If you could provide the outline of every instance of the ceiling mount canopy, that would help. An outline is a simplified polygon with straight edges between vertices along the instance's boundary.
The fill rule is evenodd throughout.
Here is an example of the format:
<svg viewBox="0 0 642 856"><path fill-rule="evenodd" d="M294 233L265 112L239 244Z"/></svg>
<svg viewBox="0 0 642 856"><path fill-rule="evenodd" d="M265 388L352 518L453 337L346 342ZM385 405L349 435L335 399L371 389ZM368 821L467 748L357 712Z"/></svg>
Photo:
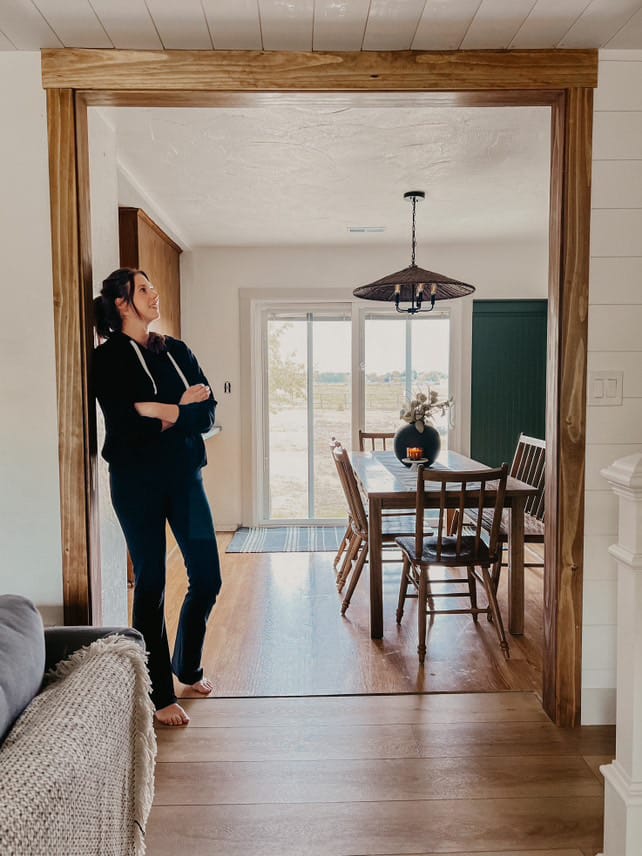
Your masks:
<svg viewBox="0 0 642 856"><path fill-rule="evenodd" d="M415 262L416 246L416 236L415 221L417 201L425 199L425 191L408 191L403 196L412 202L412 253L410 266L400 271L387 275L376 281L356 288L353 293L356 297L394 303L397 311L413 315L420 311L432 311L437 300L451 299L468 295L475 291L475 287L441 274L418 267ZM409 303L404 307L401 303Z"/></svg>

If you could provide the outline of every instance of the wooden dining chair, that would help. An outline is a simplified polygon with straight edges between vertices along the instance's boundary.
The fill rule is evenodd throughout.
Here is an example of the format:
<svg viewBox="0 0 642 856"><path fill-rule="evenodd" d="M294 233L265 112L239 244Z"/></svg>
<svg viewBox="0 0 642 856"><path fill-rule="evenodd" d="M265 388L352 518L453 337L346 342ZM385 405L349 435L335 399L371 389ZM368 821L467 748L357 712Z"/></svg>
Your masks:
<svg viewBox="0 0 642 856"><path fill-rule="evenodd" d="M339 478L347 505L347 525L336 554L333 561L333 567L337 570L339 564L344 556L352 538L352 517L350 509L350 504L348 500L347 488L344 483L342 472L338 470ZM332 454L335 448L341 448L341 444L333 435L330 440L330 450Z"/></svg>
<svg viewBox="0 0 642 856"><path fill-rule="evenodd" d="M427 615L448 614L471 614L474 621L478 621L479 614L491 615L503 654L508 660L510 652L490 572L501 554L499 535L508 471L507 463L500 468L463 472L454 472L418 467L415 516L416 528L414 537L403 536L396 539L404 557L397 612L397 623L401 623L409 584L418 591L418 647L419 663L424 664L426 652L426 635ZM424 528L426 482L437 483L439 488L439 521L436 536L427 537ZM450 576L437 580L431 579L428 570L433 567L451 568L466 567L467 578ZM434 602L438 598L467 598L470 606L458 608L437 609ZM477 509L477 520L473 534L465 534L465 509ZM490 538L482 537L482 513L489 507L492 515ZM455 529L447 536L447 510L454 505L458 512ZM487 600L487 607L478 607L477 582L482 584ZM440 584L439 592L432 589L435 584ZM453 590L443 592L442 585Z"/></svg>
<svg viewBox="0 0 642 856"><path fill-rule="evenodd" d="M383 451L388 451L387 441L393 441L396 432L368 432L359 430L359 451L374 451L378 450Z"/></svg>
<svg viewBox="0 0 642 856"><path fill-rule="evenodd" d="M545 544L545 525L544 521L545 503L546 441L520 433L509 475L536 488L538 492L533 496L527 498L524 513L524 544ZM504 552L508 547L510 524L509 512L507 508L503 511L500 529L500 540L502 551L493 571L493 581L496 592L498 587L502 567L506 567L508 563L504 559ZM524 567L544 567L544 561L531 561L524 557ZM483 525L488 529L488 520Z"/></svg>
<svg viewBox="0 0 642 856"><path fill-rule="evenodd" d="M346 612L368 556L369 544L369 536L368 519L348 452L337 442L332 451L335 463L349 508L351 533L342 563L337 575L337 588L341 592L346 584L348 585L341 607L341 615ZM382 546L395 543L400 536L414 534L415 528L414 516L385 517L382 526Z"/></svg>
<svg viewBox="0 0 642 856"><path fill-rule="evenodd" d="M359 430L359 451L388 451L388 440L391 450L396 432L368 432ZM383 516L392 516L396 517L405 516L410 516L414 517L414 512L410 511L394 510L387 509L382 511Z"/></svg>
<svg viewBox="0 0 642 856"><path fill-rule="evenodd" d="M522 433L519 437L509 472L510 476L528 484L537 489L537 493L526 500L524 516L524 544L544 544L544 536L546 442L544 440L528 436ZM510 525L509 509L503 509L499 533L501 551L492 573L494 588L498 589L502 567L506 567L508 563L504 559L504 551L508 548ZM482 513L482 526L486 531L490 531L492 512L486 508ZM466 509L467 524L476 525L476 511ZM544 562L527 560L525 556L524 567L543 567Z"/></svg>

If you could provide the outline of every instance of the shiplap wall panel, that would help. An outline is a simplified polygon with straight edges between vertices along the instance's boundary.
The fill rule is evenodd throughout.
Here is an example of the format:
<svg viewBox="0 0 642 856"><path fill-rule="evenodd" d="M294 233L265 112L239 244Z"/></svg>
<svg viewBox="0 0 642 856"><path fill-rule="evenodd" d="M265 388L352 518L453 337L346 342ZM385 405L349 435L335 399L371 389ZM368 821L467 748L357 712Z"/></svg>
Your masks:
<svg viewBox="0 0 642 856"><path fill-rule="evenodd" d="M592 258L590 274L590 303L595 305L604 304L625 304L642 302L642 254L638 257L618 257Z"/></svg>
<svg viewBox="0 0 642 856"><path fill-rule="evenodd" d="M459 0L452 2L441 0L426 0L422 16L419 22L412 45L413 50L454 50L459 48L479 6L479 0Z"/></svg>
<svg viewBox="0 0 642 856"><path fill-rule="evenodd" d="M587 683L587 688L596 689L602 689L606 690L611 688L617 679L616 668L610 669L593 669L586 673L585 676Z"/></svg>
<svg viewBox="0 0 642 856"><path fill-rule="evenodd" d="M119 49L152 50L162 49L162 44L144 0L92 0L92 4L114 46Z"/></svg>
<svg viewBox="0 0 642 856"><path fill-rule="evenodd" d="M170 50L211 50L213 47L203 9L199 0L181 0L180 4L173 0L145 0L153 18L164 48Z"/></svg>
<svg viewBox="0 0 642 856"><path fill-rule="evenodd" d="M284 0L259 0L259 8L264 50L307 51L312 51L313 35L314 5L313 0L299 0L295 3Z"/></svg>
<svg viewBox="0 0 642 856"><path fill-rule="evenodd" d="M606 61L600 63L599 70L599 83L595 95L594 109L598 113L616 111L642 111L642 61ZM608 122L608 117L603 117L603 121ZM639 139L635 142L640 143Z"/></svg>
<svg viewBox="0 0 642 856"><path fill-rule="evenodd" d="M314 20L313 49L320 51L358 51L362 46L370 4L370 0L344 0L340 3L335 0L315 0Z"/></svg>
<svg viewBox="0 0 642 856"><path fill-rule="evenodd" d="M567 48L590 47L599 47L607 43L604 39L611 40L639 9L639 0L594 0L561 41L559 47Z"/></svg>
<svg viewBox="0 0 642 856"><path fill-rule="evenodd" d="M603 580L616 579L616 563L614 558L609 554L608 549L613 542L613 535L585 535L584 579ZM590 664L590 660L585 657L585 664Z"/></svg>
<svg viewBox="0 0 642 856"><path fill-rule="evenodd" d="M112 43L88 0L67 0L63 3L58 0L34 0L35 5L53 30L65 46L72 45L82 48L113 48Z"/></svg>
<svg viewBox="0 0 642 856"><path fill-rule="evenodd" d="M605 208L642 208L642 161L599 160L594 162L593 171L592 198L592 205L594 209ZM639 252L642 252L642 240Z"/></svg>
<svg viewBox="0 0 642 856"><path fill-rule="evenodd" d="M619 445L640 443L642 436L642 399L641 398L624 399L621 406L606 406L590 407L588 416L587 443L611 443Z"/></svg>
<svg viewBox="0 0 642 856"><path fill-rule="evenodd" d="M600 305L592 304L589 320L589 347L591 351L615 351L642 352L642 303L623 305Z"/></svg>
<svg viewBox="0 0 642 856"><path fill-rule="evenodd" d="M617 580L587 580L584 591L584 625L589 626L593 625L604 627L615 626L617 615ZM593 670L593 663L590 668L584 668L585 673Z"/></svg>
<svg viewBox="0 0 642 856"><path fill-rule="evenodd" d="M557 0L538 0L520 27L512 41L509 47L517 49L529 49L554 48L566 34L589 5L592 0L566 0L562 3Z"/></svg>
<svg viewBox="0 0 642 856"><path fill-rule="evenodd" d="M523 22L535 5L535 0L514 0L508 5L502 0L483 0L461 44L461 49L479 49L484 48L501 49L508 48Z"/></svg>
<svg viewBox="0 0 642 856"><path fill-rule="evenodd" d="M617 500L608 486L603 491L590 491L586 492L585 513L585 523L587 531L599 535L617 535L618 528L617 507Z"/></svg>
<svg viewBox="0 0 642 856"><path fill-rule="evenodd" d="M365 33L363 46L363 50L382 51L407 50L412 43L420 20L424 5L424 0L408 0L401 4L396 0L372 0Z"/></svg>
<svg viewBox="0 0 642 856"><path fill-rule="evenodd" d="M262 42L257 0L201 0L215 50L262 50Z"/></svg>
<svg viewBox="0 0 642 856"><path fill-rule="evenodd" d="M593 209L592 214L591 255L596 256L608 257L621 256L638 257L642 255L642 211L638 210L624 209L607 210L603 209Z"/></svg>
<svg viewBox="0 0 642 856"><path fill-rule="evenodd" d="M642 200L640 194L642 146L642 53L615 56L607 51L600 54L599 82L595 100L594 149L589 306L588 371L610 370L623 371L623 401L621 406L588 406L587 414L586 488L583 619L582 720L587 725L614 721L616 675L613 659L616 641L617 581L616 563L607 550L617 541L618 519L617 498L599 472L615 460L642 449L642 274ZM594 15L604 4L595 3L586 11Z"/></svg>
<svg viewBox="0 0 642 856"><path fill-rule="evenodd" d="M586 490L598 490L603 491L605 483L600 471L610 465L618 458L642 452L642 439L639 443L627 444L606 443L602 444L592 444L587 447L586 464Z"/></svg>
<svg viewBox="0 0 642 856"><path fill-rule="evenodd" d="M607 670L614 671L616 667L616 642L609 630L608 626L602 625L597 625L593 626L589 626L589 632L585 634L584 644L585 646L585 652L594 665L595 670Z"/></svg>
<svg viewBox="0 0 642 856"><path fill-rule="evenodd" d="M611 110L607 112L597 112L594 117L593 155L596 160L609 158L614 159L642 159L642 112L633 112L627 111L617 112Z"/></svg>
<svg viewBox="0 0 642 856"><path fill-rule="evenodd" d="M8 41L9 49L28 50L38 50L44 47L51 48L59 48L63 46L60 40L30 0L3 0L0 4L0 31Z"/></svg>

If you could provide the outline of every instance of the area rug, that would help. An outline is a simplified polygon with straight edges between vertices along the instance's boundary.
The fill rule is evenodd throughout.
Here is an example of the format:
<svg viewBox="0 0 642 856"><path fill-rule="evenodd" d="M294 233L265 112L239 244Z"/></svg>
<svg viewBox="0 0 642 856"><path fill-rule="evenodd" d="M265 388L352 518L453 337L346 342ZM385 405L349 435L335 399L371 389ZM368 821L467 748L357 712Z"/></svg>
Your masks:
<svg viewBox="0 0 642 856"><path fill-rule="evenodd" d="M289 526L287 527L241 527L235 533L226 551L228 553L296 552L329 551L336 552L345 531L345 527L321 526Z"/></svg>

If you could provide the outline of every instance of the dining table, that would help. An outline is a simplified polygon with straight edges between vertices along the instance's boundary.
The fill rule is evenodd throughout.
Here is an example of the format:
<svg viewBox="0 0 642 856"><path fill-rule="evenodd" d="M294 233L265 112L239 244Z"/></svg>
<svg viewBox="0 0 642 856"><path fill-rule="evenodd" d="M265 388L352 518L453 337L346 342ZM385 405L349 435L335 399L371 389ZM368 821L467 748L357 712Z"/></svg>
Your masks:
<svg viewBox="0 0 642 856"><path fill-rule="evenodd" d="M360 489L367 502L368 514L368 552L370 587L370 634L373 639L383 638L384 625L383 616L382 521L385 509L407 510L415 508L417 479L416 468L408 468L390 451L374 451L364 452L352 451L350 457ZM508 625L511 635L522 635L524 631L524 511L527 498L537 493L537 488L508 476L504 504L509 509L508 556ZM442 450L431 468L458 472L467 472L487 469L486 465L451 450ZM439 484L426 482L425 509L439 508ZM453 494L452 507L456 506L457 496Z"/></svg>

